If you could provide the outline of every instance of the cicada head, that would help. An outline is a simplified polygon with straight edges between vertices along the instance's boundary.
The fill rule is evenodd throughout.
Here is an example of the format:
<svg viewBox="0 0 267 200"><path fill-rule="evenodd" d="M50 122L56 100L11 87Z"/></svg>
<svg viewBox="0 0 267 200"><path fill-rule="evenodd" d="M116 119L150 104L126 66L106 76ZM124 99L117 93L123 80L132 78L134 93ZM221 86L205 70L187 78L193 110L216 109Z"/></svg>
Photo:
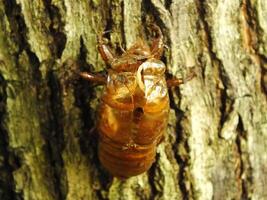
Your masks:
<svg viewBox="0 0 267 200"><path fill-rule="evenodd" d="M151 56L151 51L149 47L144 41L140 39L134 44L126 51L120 56L115 59L112 63L111 68L116 71L119 72L133 72L137 70L137 69L140 65L142 63Z"/></svg>

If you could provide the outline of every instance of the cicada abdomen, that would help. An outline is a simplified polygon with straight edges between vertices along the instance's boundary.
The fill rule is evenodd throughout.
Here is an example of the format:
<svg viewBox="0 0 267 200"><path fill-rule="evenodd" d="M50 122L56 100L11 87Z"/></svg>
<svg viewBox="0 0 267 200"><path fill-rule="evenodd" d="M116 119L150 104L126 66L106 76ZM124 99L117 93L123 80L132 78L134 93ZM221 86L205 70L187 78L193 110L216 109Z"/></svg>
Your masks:
<svg viewBox="0 0 267 200"><path fill-rule="evenodd" d="M99 158L104 167L115 176L127 178L128 177L137 175L147 171L155 160L156 148L166 130L169 110L169 100L167 87L164 74L165 66L160 60L150 59L141 64L135 72L117 72L111 71L108 76L108 79L105 91L102 97L102 101L100 106L98 128L100 134L99 147ZM157 70L152 68L157 66Z"/></svg>

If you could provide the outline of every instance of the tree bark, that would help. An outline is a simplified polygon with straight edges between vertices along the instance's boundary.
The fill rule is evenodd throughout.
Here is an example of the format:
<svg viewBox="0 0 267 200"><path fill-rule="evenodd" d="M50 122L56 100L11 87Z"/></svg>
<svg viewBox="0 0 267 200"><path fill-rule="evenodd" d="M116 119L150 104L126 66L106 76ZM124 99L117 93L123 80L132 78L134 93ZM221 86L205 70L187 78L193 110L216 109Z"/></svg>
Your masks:
<svg viewBox="0 0 267 200"><path fill-rule="evenodd" d="M68 0L1 0L0 5L0 199L7 200L42 200L119 199L123 200L138 199L202 199L267 199L267 100L267 5L265 0L207 0L203 1L161 0L87 0L76 1ZM171 110L168 128L164 141L158 147L156 161L147 173L125 180L115 179L102 168L97 157L97 134L92 131L96 123L96 112L102 89L101 85L96 87L74 76L77 71L102 71L105 66L96 48L96 35L104 30L110 30L110 44L116 52L121 46L127 49L140 37L149 41L148 27L151 22L157 24L163 32L166 49L162 58L171 74L177 77L185 77L190 67L194 67L197 77L178 88L170 89ZM79 64L71 65L69 60L75 60Z"/></svg>

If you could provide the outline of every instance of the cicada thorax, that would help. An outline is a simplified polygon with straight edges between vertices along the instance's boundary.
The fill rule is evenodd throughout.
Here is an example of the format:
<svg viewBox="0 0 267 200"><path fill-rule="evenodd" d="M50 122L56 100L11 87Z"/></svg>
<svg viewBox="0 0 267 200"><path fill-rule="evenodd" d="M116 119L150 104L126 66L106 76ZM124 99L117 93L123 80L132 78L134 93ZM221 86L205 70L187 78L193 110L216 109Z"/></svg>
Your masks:
<svg viewBox="0 0 267 200"><path fill-rule="evenodd" d="M122 71L110 70L108 75L107 84L102 97L99 113L98 129L100 133L99 150L99 158L104 167L115 176L124 178L140 174L148 170L154 161L156 152L156 147L166 130L169 110L169 100L165 77L164 78L165 65L160 61L152 58L145 61L138 66L135 71L126 72Z"/></svg>

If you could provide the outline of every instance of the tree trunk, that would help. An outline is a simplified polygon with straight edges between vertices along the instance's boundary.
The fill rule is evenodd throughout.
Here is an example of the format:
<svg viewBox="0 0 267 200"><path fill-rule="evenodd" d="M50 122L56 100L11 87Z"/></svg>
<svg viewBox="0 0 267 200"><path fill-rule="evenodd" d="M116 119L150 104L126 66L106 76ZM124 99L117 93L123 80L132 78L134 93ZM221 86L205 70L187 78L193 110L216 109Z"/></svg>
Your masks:
<svg viewBox="0 0 267 200"><path fill-rule="evenodd" d="M123 200L140 199L164 199L168 200L181 199L267 199L267 105L266 101L267 83L267 7L265 0L207 0L203 1L161 0L87 0L76 1L68 0L1 0L0 5L0 192L0 200L62 200L119 199ZM125 180L114 178L103 169L97 157L97 134L92 131L96 123L96 111L103 86L96 87L74 76L76 71L102 71L105 65L96 49L96 35L103 30L110 30L110 42L113 49L119 51L120 46L127 48L140 37L149 41L147 28L151 22L157 24L163 32L166 49L162 59L166 64L169 72L176 77L185 77L190 67L194 67L197 77L181 86L170 90L171 109L169 124L165 139L158 147L156 161L147 173ZM78 61L78 65L68 64L70 60Z"/></svg>

